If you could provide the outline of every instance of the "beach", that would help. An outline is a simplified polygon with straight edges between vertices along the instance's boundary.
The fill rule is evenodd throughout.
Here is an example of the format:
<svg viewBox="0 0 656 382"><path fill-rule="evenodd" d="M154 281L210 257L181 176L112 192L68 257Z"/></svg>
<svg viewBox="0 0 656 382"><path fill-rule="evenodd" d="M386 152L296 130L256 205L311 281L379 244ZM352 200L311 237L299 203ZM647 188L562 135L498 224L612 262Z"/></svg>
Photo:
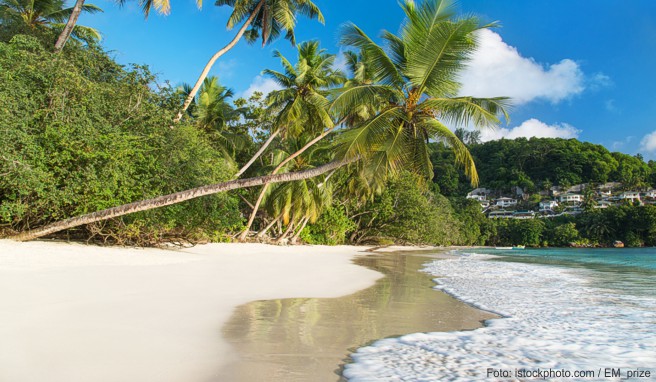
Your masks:
<svg viewBox="0 0 656 382"><path fill-rule="evenodd" d="M252 301L299 297L334 297L346 295L373 285L382 274L352 263L353 258L366 254L364 247L344 246L306 246L282 247L257 244L211 244L173 250L106 247L52 242L36 242L20 243L0 239L0 380L19 382L44 381L60 382L158 381L163 382L214 381L218 372L235 357L230 345L223 339L221 331L237 307Z"/></svg>

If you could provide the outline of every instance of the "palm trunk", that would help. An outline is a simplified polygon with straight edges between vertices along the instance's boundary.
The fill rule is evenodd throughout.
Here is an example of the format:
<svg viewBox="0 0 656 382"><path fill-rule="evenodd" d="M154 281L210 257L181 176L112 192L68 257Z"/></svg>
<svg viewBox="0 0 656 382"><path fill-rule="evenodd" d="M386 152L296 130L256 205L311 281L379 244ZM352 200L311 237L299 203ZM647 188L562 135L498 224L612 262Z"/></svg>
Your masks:
<svg viewBox="0 0 656 382"><path fill-rule="evenodd" d="M291 244L296 244L299 237L301 233L307 224L309 220L309 218L307 217L305 217L300 227L291 239Z"/></svg>
<svg viewBox="0 0 656 382"><path fill-rule="evenodd" d="M235 179L239 178L252 164L256 160L260 157L260 156L270 144L276 136L280 133L280 129L272 133L270 136L261 147L254 155L234 176Z"/></svg>
<svg viewBox="0 0 656 382"><path fill-rule="evenodd" d="M63 48L65 44L69 38L77 22L79 16L82 10L85 0L77 0L74 6L71 14L63 30L59 36L55 44L54 49L54 53L59 53Z"/></svg>
<svg viewBox="0 0 656 382"><path fill-rule="evenodd" d="M279 216L274 219L263 229L256 235L258 238L262 238L270 228L278 222L282 215L281 213Z"/></svg>
<svg viewBox="0 0 656 382"><path fill-rule="evenodd" d="M184 113L188 108L202 85L204 80L209 73L216 60L233 48L241 38L259 12L263 5L265 0L260 0L260 1L244 24L240 29L237 34L227 45L212 56L204 68L196 83L184 102L182 108L174 119L174 124L180 121Z"/></svg>
<svg viewBox="0 0 656 382"><path fill-rule="evenodd" d="M276 241L275 244L280 244L292 230L294 226L295 225L291 222L290 222L287 229L285 231Z"/></svg>
<svg viewBox="0 0 656 382"><path fill-rule="evenodd" d="M291 173L275 174L251 178L235 180L200 187L154 198L135 202L83 215L54 223L10 237L11 240L26 241L78 226L142 211L179 203L187 200L240 188L246 188L271 183L287 182L311 178L325 173L353 162L359 159L359 157L334 161L312 169Z"/></svg>
<svg viewBox="0 0 656 382"><path fill-rule="evenodd" d="M287 158L277 166L271 174L272 175L276 174L283 166L301 154L317 142L322 139L332 131L336 126L336 125L328 129L318 136L309 142L302 148ZM250 216L246 227L238 239L241 241L245 240L252 225L261 203L268 187L268 183L265 183L259 195L254 208Z"/></svg>

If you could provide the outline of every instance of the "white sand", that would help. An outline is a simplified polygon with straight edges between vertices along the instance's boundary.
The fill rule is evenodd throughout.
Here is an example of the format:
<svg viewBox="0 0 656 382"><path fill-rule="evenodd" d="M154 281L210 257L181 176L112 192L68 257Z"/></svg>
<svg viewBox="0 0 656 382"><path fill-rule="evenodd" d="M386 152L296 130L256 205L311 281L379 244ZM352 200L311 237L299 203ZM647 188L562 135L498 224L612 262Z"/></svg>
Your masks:
<svg viewBox="0 0 656 382"><path fill-rule="evenodd" d="M221 329L236 306L255 300L295 297L335 297L348 294L372 285L381 274L350 263L354 255L363 254L361 247L334 247L312 246L280 247L256 244L213 244L172 251L152 249L110 248L73 244L38 242L22 243L0 240L0 381L23 382L103 382L108 381L203 382L215 381L215 373L233 357L229 346L221 337Z"/></svg>

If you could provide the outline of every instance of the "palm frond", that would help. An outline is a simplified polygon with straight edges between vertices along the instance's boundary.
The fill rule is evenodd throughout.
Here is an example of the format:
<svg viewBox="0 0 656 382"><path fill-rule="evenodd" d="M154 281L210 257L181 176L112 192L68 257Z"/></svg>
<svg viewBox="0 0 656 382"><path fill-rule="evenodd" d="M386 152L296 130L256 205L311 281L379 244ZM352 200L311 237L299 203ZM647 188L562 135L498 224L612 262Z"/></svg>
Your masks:
<svg viewBox="0 0 656 382"><path fill-rule="evenodd" d="M501 122L498 116L503 116L508 122L510 118L507 110L510 106L507 97L482 98L466 97L456 97L454 98L430 98L422 102L418 107L425 110L430 110L437 118L454 126L467 126L472 124L476 127L489 127L494 128Z"/></svg>
<svg viewBox="0 0 656 382"><path fill-rule="evenodd" d="M349 23L343 29L340 42L343 45L356 47L367 54L369 63L374 71L376 80L386 84L390 84L396 86L402 86L404 82L402 74L395 65L393 61L388 57L383 48L378 45L374 42L359 28L355 24Z"/></svg>
<svg viewBox="0 0 656 382"><path fill-rule="evenodd" d="M420 127L424 128L429 138L442 142L451 147L455 155L455 160L457 165L461 166L465 174L470 180L472 186L477 186L479 181L474 160L465 144L449 129L437 120L429 118L422 121Z"/></svg>

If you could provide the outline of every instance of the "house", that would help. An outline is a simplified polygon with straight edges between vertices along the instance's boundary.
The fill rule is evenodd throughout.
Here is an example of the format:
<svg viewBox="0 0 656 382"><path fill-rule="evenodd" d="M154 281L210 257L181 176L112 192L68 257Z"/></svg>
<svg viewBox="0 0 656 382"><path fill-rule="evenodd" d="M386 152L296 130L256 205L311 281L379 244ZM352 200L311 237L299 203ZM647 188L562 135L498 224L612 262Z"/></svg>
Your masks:
<svg viewBox="0 0 656 382"><path fill-rule="evenodd" d="M539 211L543 211L552 210L558 207L558 202L555 200L550 200L548 201L541 201L539 204Z"/></svg>
<svg viewBox="0 0 656 382"><path fill-rule="evenodd" d="M514 213L512 217L515 219L531 219L535 217L535 212L533 211L518 211Z"/></svg>
<svg viewBox="0 0 656 382"><path fill-rule="evenodd" d="M611 201L605 200L601 200L597 202L597 203L594 207L594 208L599 209L607 208L612 206L614 205Z"/></svg>
<svg viewBox="0 0 656 382"><path fill-rule="evenodd" d="M496 199L495 205L503 208L513 206L517 204L517 199L510 198L504 197L500 197L502 198Z"/></svg>
<svg viewBox="0 0 656 382"><path fill-rule="evenodd" d="M627 191L619 195L619 199L632 202L636 201L640 201L640 196L639 192L633 191Z"/></svg>
<svg viewBox="0 0 656 382"><path fill-rule="evenodd" d="M598 191L598 195L601 197L610 197L612 194L612 190L610 189L599 189Z"/></svg>
<svg viewBox="0 0 656 382"><path fill-rule="evenodd" d="M482 194L471 194L471 193L466 196L467 199L471 199L476 200L480 202L482 202L486 200L486 195Z"/></svg>
<svg viewBox="0 0 656 382"><path fill-rule="evenodd" d="M644 197L654 199L656 199L656 190L652 189L644 193Z"/></svg>
<svg viewBox="0 0 656 382"><path fill-rule="evenodd" d="M567 193L559 196L559 201L562 203L579 203L583 202L583 196L579 194Z"/></svg>
<svg viewBox="0 0 656 382"><path fill-rule="evenodd" d="M497 210L496 211L492 211L488 214L488 218L512 218L514 213L513 211Z"/></svg>

